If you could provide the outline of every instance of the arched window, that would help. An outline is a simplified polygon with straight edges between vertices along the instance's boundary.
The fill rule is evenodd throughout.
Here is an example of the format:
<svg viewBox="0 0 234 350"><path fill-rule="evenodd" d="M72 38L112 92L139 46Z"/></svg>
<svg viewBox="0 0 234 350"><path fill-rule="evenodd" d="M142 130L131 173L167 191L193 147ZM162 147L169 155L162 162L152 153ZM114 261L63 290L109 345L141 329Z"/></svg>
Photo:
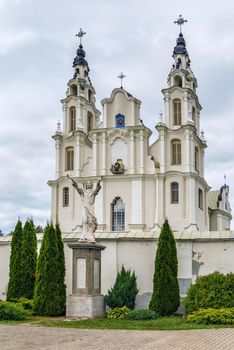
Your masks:
<svg viewBox="0 0 234 350"><path fill-rule="evenodd" d="M88 93L88 100L91 101L92 96L92 92L89 88Z"/></svg>
<svg viewBox="0 0 234 350"><path fill-rule="evenodd" d="M70 91L71 95L76 96L77 96L77 85L73 84L72 86L71 84Z"/></svg>
<svg viewBox="0 0 234 350"><path fill-rule="evenodd" d="M203 209L203 191L200 189L198 189L198 207L201 209Z"/></svg>
<svg viewBox="0 0 234 350"><path fill-rule="evenodd" d="M199 172L199 150L197 146L195 146L194 153L194 160L195 170Z"/></svg>
<svg viewBox="0 0 234 350"><path fill-rule="evenodd" d="M178 139L173 139L171 142L171 164L173 165L177 165L181 164L181 141Z"/></svg>
<svg viewBox="0 0 234 350"><path fill-rule="evenodd" d="M192 108L192 119L195 124L196 118L196 110L194 106Z"/></svg>
<svg viewBox="0 0 234 350"><path fill-rule="evenodd" d="M175 76L174 79L174 85L177 86L182 87L182 78L179 76Z"/></svg>
<svg viewBox="0 0 234 350"><path fill-rule="evenodd" d="M112 223L112 231L124 231L125 229L125 205L120 197L116 197L112 203L111 205Z"/></svg>
<svg viewBox="0 0 234 350"><path fill-rule="evenodd" d="M176 125L181 125L181 100L179 99L174 99L173 102L173 124Z"/></svg>
<svg viewBox="0 0 234 350"><path fill-rule="evenodd" d="M63 206L69 206L69 189L68 187L64 187L63 190Z"/></svg>
<svg viewBox="0 0 234 350"><path fill-rule="evenodd" d="M67 147L65 151L65 170L74 170L74 148L72 147Z"/></svg>
<svg viewBox="0 0 234 350"><path fill-rule="evenodd" d="M172 182L171 185L171 202L172 204L176 204L179 203L179 186L178 182Z"/></svg>
<svg viewBox="0 0 234 350"><path fill-rule="evenodd" d="M92 128L93 130L93 115L89 112L88 111L87 118L87 132L89 132Z"/></svg>
<svg viewBox="0 0 234 350"><path fill-rule="evenodd" d="M76 108L74 107L70 107L69 112L69 131L75 131L76 129Z"/></svg>

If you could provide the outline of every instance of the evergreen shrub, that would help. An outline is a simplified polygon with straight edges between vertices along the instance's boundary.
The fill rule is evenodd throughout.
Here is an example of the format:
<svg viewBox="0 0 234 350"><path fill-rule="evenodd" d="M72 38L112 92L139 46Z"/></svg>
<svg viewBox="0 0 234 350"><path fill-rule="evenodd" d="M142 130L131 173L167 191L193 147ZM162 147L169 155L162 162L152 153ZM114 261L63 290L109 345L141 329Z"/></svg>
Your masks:
<svg viewBox="0 0 234 350"><path fill-rule="evenodd" d="M8 302L1 301L0 304L0 320L24 320L26 316L26 311L22 309L19 305Z"/></svg>
<svg viewBox="0 0 234 350"><path fill-rule="evenodd" d="M127 316L130 310L128 307L124 306L122 307L117 307L108 311L106 316L107 316L108 319L122 319L126 318L126 314Z"/></svg>
<svg viewBox="0 0 234 350"><path fill-rule="evenodd" d="M126 316L125 319L128 320L152 320L157 318L158 316L155 311L147 309L133 309L135 310L131 310Z"/></svg>
<svg viewBox="0 0 234 350"><path fill-rule="evenodd" d="M126 306L130 309L134 309L135 305L135 299L138 292L137 285L137 281L136 283L137 278L134 273L135 272L131 273L131 270L125 270L124 266L123 265L121 271L118 272L114 286L109 290L108 289L108 293L105 298L107 305L111 308L121 307Z"/></svg>
<svg viewBox="0 0 234 350"><path fill-rule="evenodd" d="M189 288L188 293L184 301L185 310L187 314L189 314L201 308L212 308L216 309L225 308L230 308L234 307L234 274L230 273L226 275L218 272L213 273L205 276L198 277L195 283Z"/></svg>
<svg viewBox="0 0 234 350"><path fill-rule="evenodd" d="M234 308L227 308L215 309L211 308L203 309L203 308L196 311L189 315L188 316L187 320L194 323L201 324L217 324L234 325Z"/></svg>
<svg viewBox="0 0 234 350"><path fill-rule="evenodd" d="M155 270L153 280L153 290L152 297L150 303L149 308L154 311L158 314L162 316L173 314L179 308L180 302L179 286L177 277L178 267L177 253L175 240L167 219L166 219L161 230L158 242L158 246L155 261Z"/></svg>

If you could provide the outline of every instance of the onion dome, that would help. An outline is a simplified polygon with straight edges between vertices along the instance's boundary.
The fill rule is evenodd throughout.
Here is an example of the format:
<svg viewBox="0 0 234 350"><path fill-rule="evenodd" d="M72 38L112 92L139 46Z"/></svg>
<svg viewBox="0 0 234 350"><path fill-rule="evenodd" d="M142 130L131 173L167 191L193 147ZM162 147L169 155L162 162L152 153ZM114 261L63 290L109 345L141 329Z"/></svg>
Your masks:
<svg viewBox="0 0 234 350"><path fill-rule="evenodd" d="M182 33L180 32L179 36L176 42L176 46L174 48L173 52L174 56L176 54L182 54L186 56L188 56L188 53L186 47L186 43Z"/></svg>
<svg viewBox="0 0 234 350"><path fill-rule="evenodd" d="M73 67L75 67L76 65L80 65L87 66L88 68L88 63L85 58L85 50L84 52L82 44L80 44L78 49L77 51L77 55L74 59L73 63Z"/></svg>

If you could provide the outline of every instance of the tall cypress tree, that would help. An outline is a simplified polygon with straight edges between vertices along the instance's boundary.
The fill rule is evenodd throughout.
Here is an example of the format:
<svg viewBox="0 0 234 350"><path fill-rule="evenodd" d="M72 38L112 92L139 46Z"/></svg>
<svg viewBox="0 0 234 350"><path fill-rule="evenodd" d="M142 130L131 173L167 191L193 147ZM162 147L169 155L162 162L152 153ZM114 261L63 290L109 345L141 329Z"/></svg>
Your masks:
<svg viewBox="0 0 234 350"><path fill-rule="evenodd" d="M177 277L178 269L178 264L176 246L175 240L171 230L167 218L162 227L158 243L158 247L155 260L155 271L153 281L153 292L149 307L151 309L163 316L173 314L178 308L180 304L179 286Z"/></svg>
<svg viewBox="0 0 234 350"><path fill-rule="evenodd" d="M19 298L21 295L22 288L21 271L21 256L22 234L22 224L20 220L20 218L17 223L13 232L11 244L10 266L9 267L9 280L7 294L7 300L10 300L14 298Z"/></svg>
<svg viewBox="0 0 234 350"><path fill-rule="evenodd" d="M64 306L61 305L61 292L60 283L58 258L59 254L58 247L58 238L57 233L55 229L52 224L47 224L45 229L38 261L36 276L36 280L34 298L34 310L38 315L42 315L55 316L63 314L64 310Z"/></svg>
<svg viewBox="0 0 234 350"><path fill-rule="evenodd" d="M22 287L21 296L29 299L33 299L35 280L36 269L37 255L37 240L35 228L32 219L28 219L25 223L23 230L22 241L21 267L22 271L21 270L22 276Z"/></svg>
<svg viewBox="0 0 234 350"><path fill-rule="evenodd" d="M58 281L60 293L60 299L61 311L62 309L64 313L65 312L66 298L66 286L64 280L65 282L65 274L66 270L65 265L64 246L62 239L62 236L59 224L57 223L55 228L56 230L58 242Z"/></svg>

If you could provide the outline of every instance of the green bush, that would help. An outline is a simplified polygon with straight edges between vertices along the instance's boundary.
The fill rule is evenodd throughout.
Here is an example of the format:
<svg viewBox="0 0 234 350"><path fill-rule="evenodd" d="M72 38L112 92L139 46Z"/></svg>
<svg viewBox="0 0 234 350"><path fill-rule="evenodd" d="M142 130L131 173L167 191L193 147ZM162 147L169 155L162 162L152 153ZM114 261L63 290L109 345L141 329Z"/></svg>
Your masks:
<svg viewBox="0 0 234 350"><path fill-rule="evenodd" d="M126 306L130 309L134 309L135 305L135 299L138 292L135 273L131 273L131 270L125 270L124 266L123 265L121 271L118 272L114 286L109 291L108 289L108 293L105 298L106 302L109 307L113 309L117 307L120 308L124 306Z"/></svg>
<svg viewBox="0 0 234 350"><path fill-rule="evenodd" d="M234 308L227 308L215 309L209 308L207 309L200 309L194 312L187 317L188 321L191 322L199 324L220 324L233 325L234 323Z"/></svg>
<svg viewBox="0 0 234 350"><path fill-rule="evenodd" d="M125 306L121 307L117 307L107 312L107 318L110 319L124 319L129 312L131 310L127 307Z"/></svg>
<svg viewBox="0 0 234 350"><path fill-rule="evenodd" d="M135 309L131 311L126 315L125 319L130 320L149 320L156 319L158 316L155 311L147 309Z"/></svg>
<svg viewBox="0 0 234 350"><path fill-rule="evenodd" d="M12 298L10 301L10 302L15 304L25 310L33 310L33 301L32 299L28 299L23 297L19 298Z"/></svg>
<svg viewBox="0 0 234 350"><path fill-rule="evenodd" d="M189 314L201 308L212 308L216 309L225 308L229 308L234 307L234 274L230 273L226 275L224 275L218 272L215 272L209 275L198 277L195 284L189 288L187 296L184 301L185 310L187 314Z"/></svg>
<svg viewBox="0 0 234 350"><path fill-rule="evenodd" d="M26 312L18 305L13 303L1 301L0 304L0 320L24 320L26 315Z"/></svg>

